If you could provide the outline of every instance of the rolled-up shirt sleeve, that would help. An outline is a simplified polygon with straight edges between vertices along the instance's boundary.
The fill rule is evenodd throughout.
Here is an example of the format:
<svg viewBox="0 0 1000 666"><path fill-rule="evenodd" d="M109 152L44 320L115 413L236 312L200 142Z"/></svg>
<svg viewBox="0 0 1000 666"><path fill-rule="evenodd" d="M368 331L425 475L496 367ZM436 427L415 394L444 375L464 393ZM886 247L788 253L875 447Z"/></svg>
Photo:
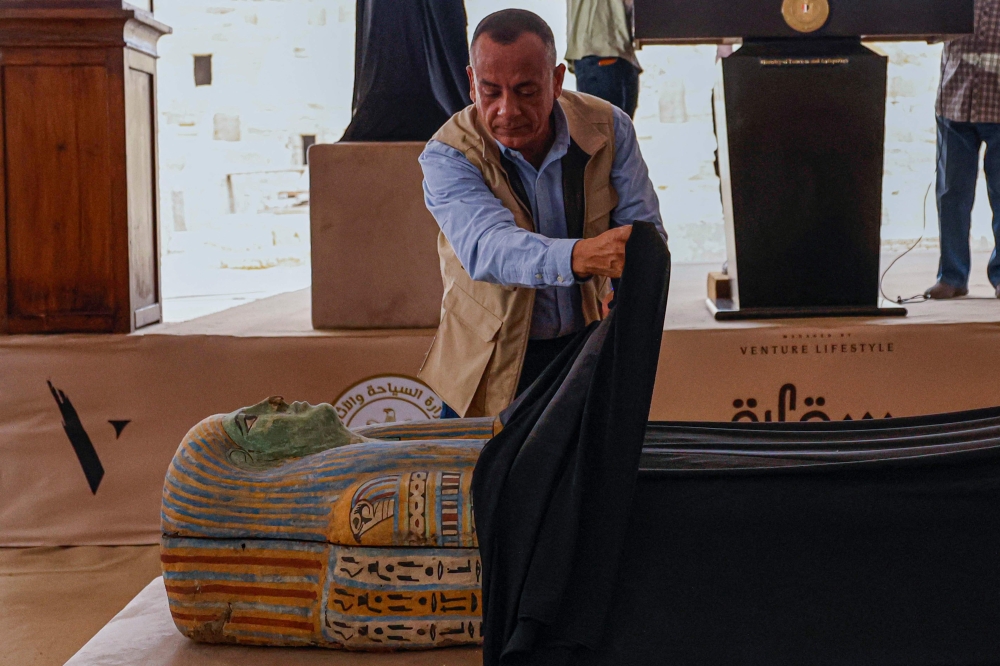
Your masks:
<svg viewBox="0 0 1000 666"><path fill-rule="evenodd" d="M613 111L616 150L611 173L611 183L619 197L619 202L611 214L612 226L623 226L638 221L653 223L666 242L667 236L661 218L658 198L653 185L650 179L647 166L641 154L633 123L625 112L615 107Z"/></svg>
<svg viewBox="0 0 1000 666"><path fill-rule="evenodd" d="M549 238L518 227L511 211L506 208L487 186L479 170L459 151L442 143L431 140L419 158L424 177L423 188L426 205L468 273L475 280L510 286L535 288L569 286L574 283L572 268L572 250L577 240Z"/></svg>

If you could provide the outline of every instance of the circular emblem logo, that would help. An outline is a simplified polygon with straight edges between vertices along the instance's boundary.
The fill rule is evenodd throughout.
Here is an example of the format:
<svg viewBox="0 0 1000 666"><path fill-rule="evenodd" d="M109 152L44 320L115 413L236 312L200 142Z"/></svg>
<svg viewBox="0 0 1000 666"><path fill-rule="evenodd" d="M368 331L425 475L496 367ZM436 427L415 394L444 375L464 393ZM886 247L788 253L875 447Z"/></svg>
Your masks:
<svg viewBox="0 0 1000 666"><path fill-rule="evenodd" d="M381 375L363 380L344 391L333 404L337 412L344 424L349 427L371 425L386 423L428 420L440 417L443 402L427 385L415 378L393 375Z"/></svg>
<svg viewBox="0 0 1000 666"><path fill-rule="evenodd" d="M823 27L829 18L830 8L828 0L783 0L782 13L787 24L796 31L803 33L811 33Z"/></svg>

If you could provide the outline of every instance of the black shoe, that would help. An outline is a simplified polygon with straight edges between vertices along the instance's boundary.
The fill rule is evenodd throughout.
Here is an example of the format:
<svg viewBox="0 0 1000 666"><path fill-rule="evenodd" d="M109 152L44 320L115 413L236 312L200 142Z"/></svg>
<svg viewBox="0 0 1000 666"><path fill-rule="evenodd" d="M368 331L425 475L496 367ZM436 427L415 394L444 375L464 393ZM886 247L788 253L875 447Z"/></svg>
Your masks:
<svg viewBox="0 0 1000 666"><path fill-rule="evenodd" d="M938 281L938 282L924 293L925 298L937 300L946 300L968 295L968 289L955 287L949 284Z"/></svg>
<svg viewBox="0 0 1000 666"><path fill-rule="evenodd" d="M996 296L999 300L1000 298L1000 285L997 285L995 291Z"/></svg>

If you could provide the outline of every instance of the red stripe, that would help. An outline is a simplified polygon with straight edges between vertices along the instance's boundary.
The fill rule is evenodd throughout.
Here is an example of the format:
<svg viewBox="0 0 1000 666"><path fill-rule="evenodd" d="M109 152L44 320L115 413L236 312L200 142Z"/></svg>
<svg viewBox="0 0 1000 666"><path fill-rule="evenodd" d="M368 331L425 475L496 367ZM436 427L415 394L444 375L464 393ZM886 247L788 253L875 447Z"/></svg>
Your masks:
<svg viewBox="0 0 1000 666"><path fill-rule="evenodd" d="M272 566L289 568L310 569L322 570L323 562L318 561L292 558L275 558L252 556L218 556L196 555L191 556L181 555L174 555L163 553L160 561L165 564L186 563L217 564L230 564Z"/></svg>
<svg viewBox="0 0 1000 666"><path fill-rule="evenodd" d="M261 626L280 627L298 629L307 631L311 631L315 628L312 623L300 621L274 619L268 618L245 617L233 617L229 620L231 624L255 625Z"/></svg>
<svg viewBox="0 0 1000 666"><path fill-rule="evenodd" d="M215 615L200 615L188 614L172 611L170 612L175 620L206 622L214 622L221 618L221 616Z"/></svg>
<svg viewBox="0 0 1000 666"><path fill-rule="evenodd" d="M235 585L217 584L205 584L198 586L184 586L167 584L166 588L168 592L190 595L194 594L221 593L254 596L299 598L315 600L317 596L315 590L279 589L249 586L244 587Z"/></svg>

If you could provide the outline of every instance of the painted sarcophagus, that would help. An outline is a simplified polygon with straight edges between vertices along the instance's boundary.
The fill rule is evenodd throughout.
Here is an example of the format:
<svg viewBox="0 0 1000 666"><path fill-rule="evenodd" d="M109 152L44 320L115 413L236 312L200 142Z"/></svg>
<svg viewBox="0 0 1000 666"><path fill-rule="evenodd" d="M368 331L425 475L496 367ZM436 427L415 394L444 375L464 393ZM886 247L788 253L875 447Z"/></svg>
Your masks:
<svg viewBox="0 0 1000 666"><path fill-rule="evenodd" d="M162 509L162 566L172 616L180 632L198 641L291 646L296 645L365 650L424 648L481 643L481 569L471 505L471 476L482 445L493 433L493 420L486 419L375 426L351 432L342 426L329 405L286 404L275 398L227 416L209 417L190 431L178 449L165 480Z"/></svg>

